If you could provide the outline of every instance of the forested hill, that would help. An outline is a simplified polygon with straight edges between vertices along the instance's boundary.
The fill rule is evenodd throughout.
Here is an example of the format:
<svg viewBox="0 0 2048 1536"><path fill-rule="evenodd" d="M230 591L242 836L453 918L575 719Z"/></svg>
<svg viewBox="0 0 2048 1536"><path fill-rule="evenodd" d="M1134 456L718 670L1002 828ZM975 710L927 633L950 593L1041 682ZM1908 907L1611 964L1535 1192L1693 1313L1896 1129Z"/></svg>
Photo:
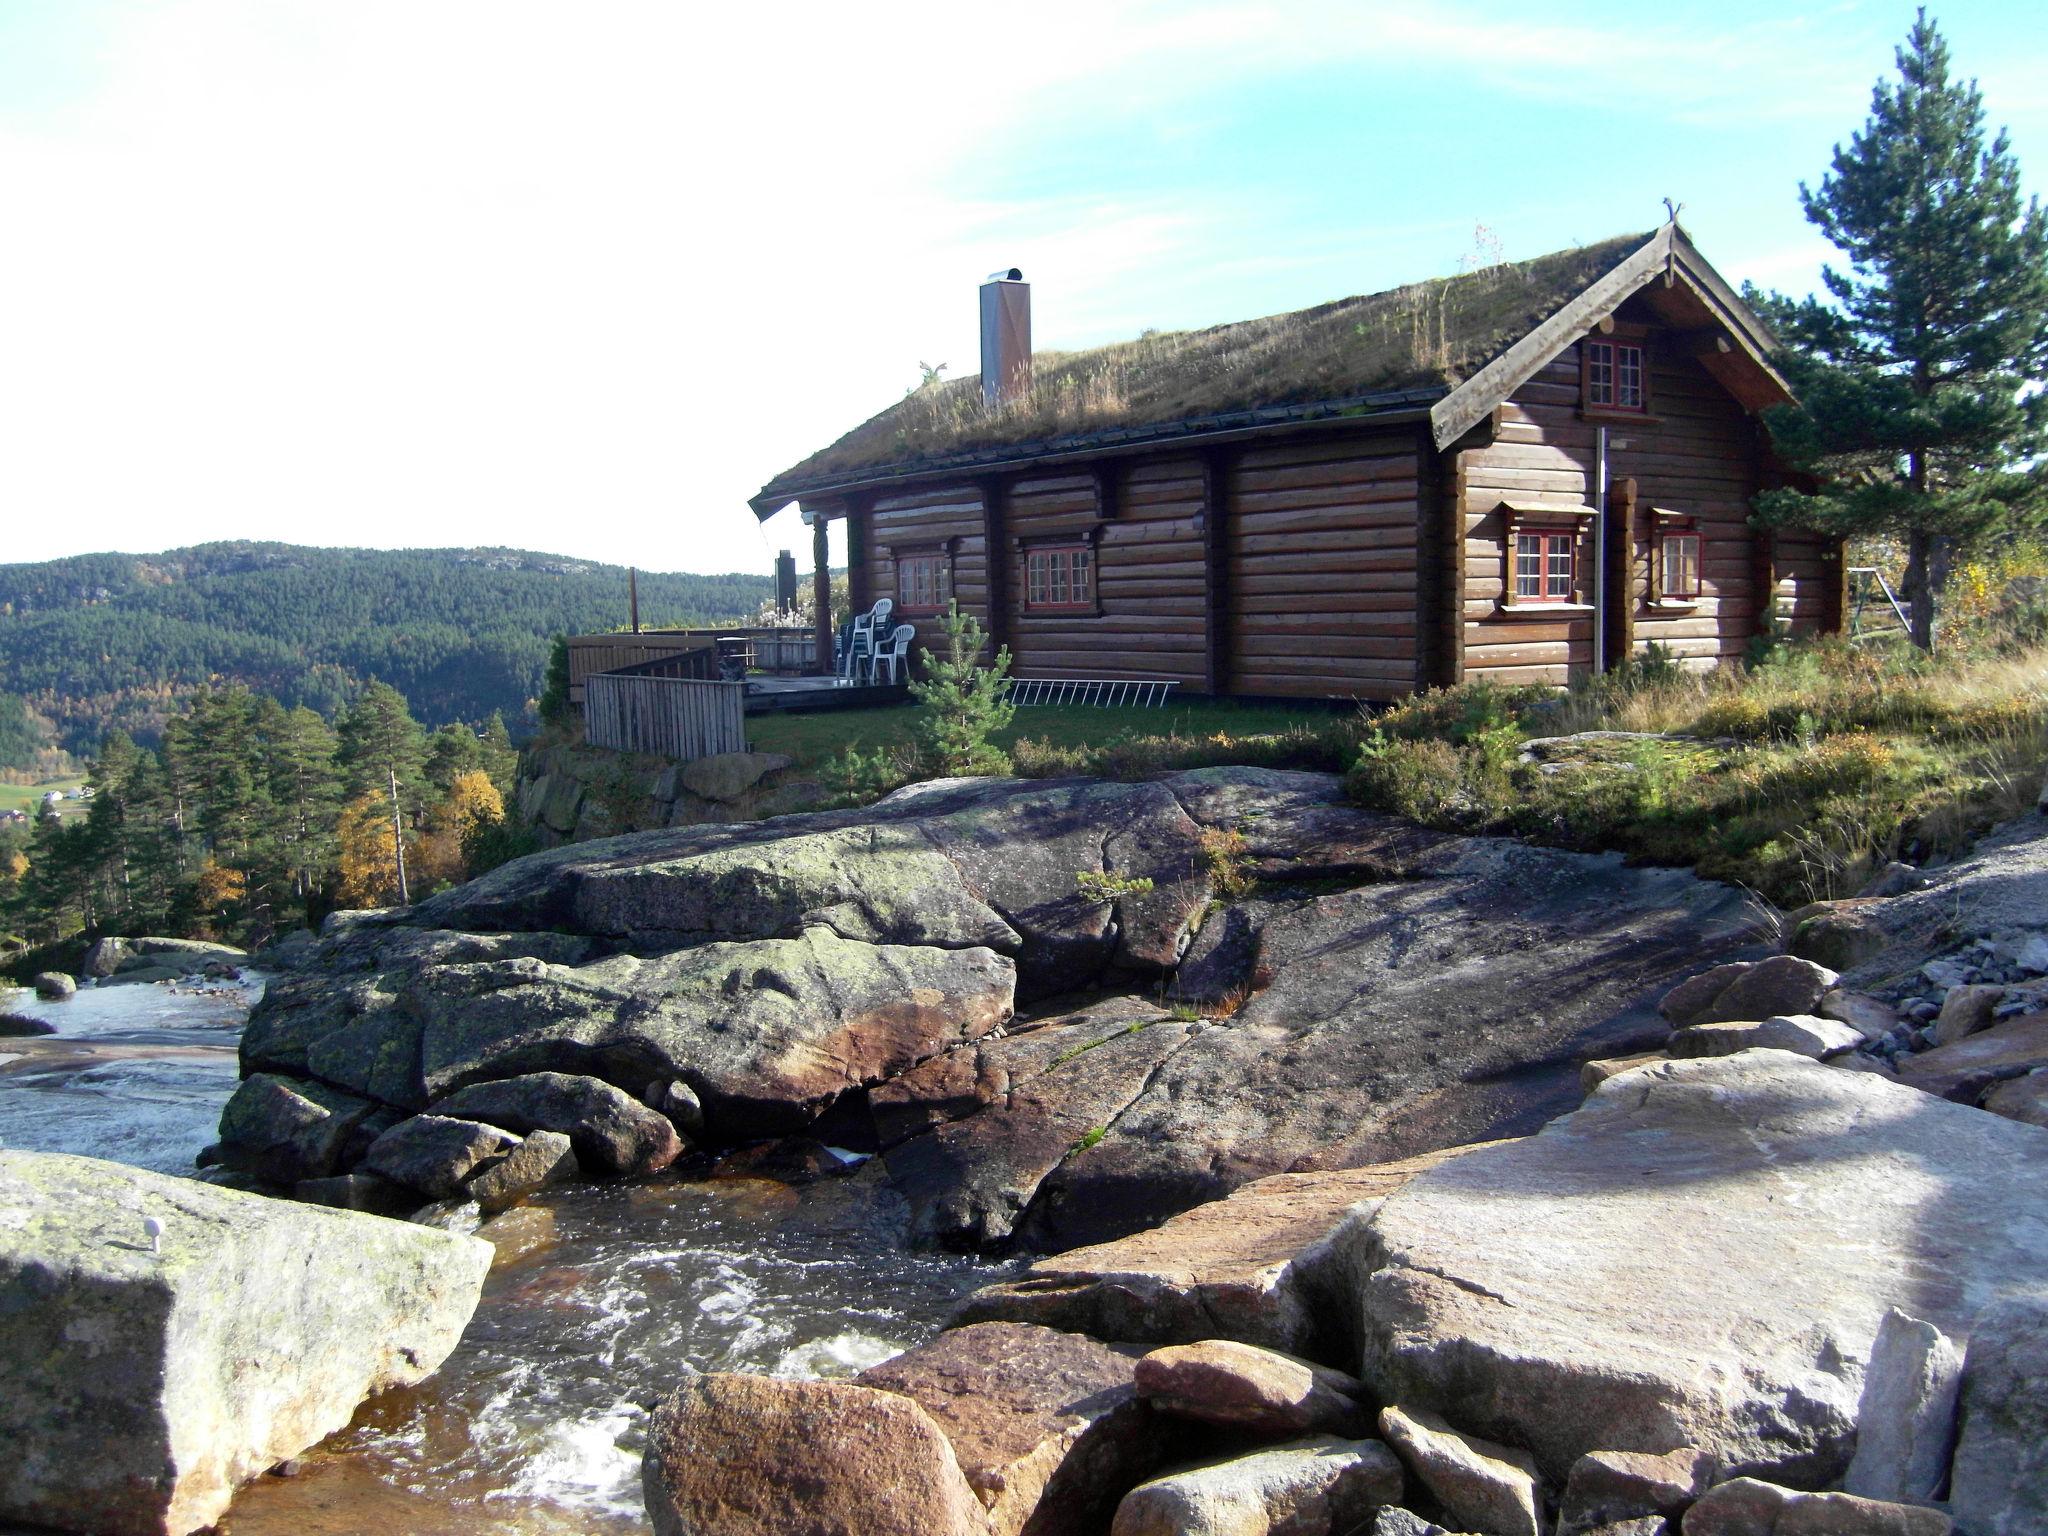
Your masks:
<svg viewBox="0 0 2048 1536"><path fill-rule="evenodd" d="M0 694L17 694L54 724L64 747L89 750L110 724L152 738L183 695L209 679L232 681L329 714L373 677L400 689L424 722L481 721L496 709L510 720L539 692L550 637L555 633L614 629L628 620L625 568L497 548L379 551L236 542L203 545L154 555L89 555L41 563L0 565ZM769 576L643 574L639 578L642 620L649 625L723 624L755 612L773 588Z"/></svg>

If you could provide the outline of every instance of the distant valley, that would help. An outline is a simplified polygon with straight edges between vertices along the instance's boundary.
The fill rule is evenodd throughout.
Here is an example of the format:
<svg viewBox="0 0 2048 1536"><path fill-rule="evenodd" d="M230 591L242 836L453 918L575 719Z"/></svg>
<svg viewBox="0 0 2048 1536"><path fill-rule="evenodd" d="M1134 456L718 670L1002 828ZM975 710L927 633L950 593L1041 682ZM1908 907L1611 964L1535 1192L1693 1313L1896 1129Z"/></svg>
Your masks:
<svg viewBox="0 0 2048 1536"><path fill-rule="evenodd" d="M31 564L0 564L0 770L24 770L57 751L88 752L111 726L151 739L191 692L209 682L235 682L330 715L371 678L397 687L424 722L482 721L496 710L513 723L539 690L551 635L622 627L628 621L627 572L623 567L502 548L387 551L233 541L147 555L96 554ZM753 574L700 575L640 573L640 614L647 625L710 625L751 616L772 593L772 578Z"/></svg>

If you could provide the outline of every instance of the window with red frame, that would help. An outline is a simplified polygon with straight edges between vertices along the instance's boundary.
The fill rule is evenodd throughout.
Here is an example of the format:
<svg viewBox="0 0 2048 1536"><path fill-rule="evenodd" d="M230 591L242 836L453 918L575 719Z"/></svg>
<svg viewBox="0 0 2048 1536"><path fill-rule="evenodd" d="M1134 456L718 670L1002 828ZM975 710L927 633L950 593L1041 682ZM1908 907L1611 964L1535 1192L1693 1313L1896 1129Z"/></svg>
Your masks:
<svg viewBox="0 0 2048 1536"><path fill-rule="evenodd" d="M949 562L941 555L900 556L896 563L897 587L896 602L899 609L914 612L938 612L945 608L951 596Z"/></svg>
<svg viewBox="0 0 2048 1536"><path fill-rule="evenodd" d="M1093 607L1094 581L1092 550L1086 546L1032 548L1027 554L1026 573L1026 607L1034 609L1077 609Z"/></svg>
<svg viewBox="0 0 2048 1536"><path fill-rule="evenodd" d="M1514 597L1517 601L1540 602L1570 602L1574 595L1574 566L1577 537L1575 530L1535 528L1516 531L1514 554Z"/></svg>
<svg viewBox="0 0 2048 1536"><path fill-rule="evenodd" d="M1660 597L1670 599L1689 599L1699 597L1701 589L1701 538L1695 530L1668 530L1661 534Z"/></svg>
<svg viewBox="0 0 2048 1536"><path fill-rule="evenodd" d="M1645 351L1642 345L1629 342L1589 339L1584 345L1584 404L1589 409L1641 412L1647 409L1647 377Z"/></svg>

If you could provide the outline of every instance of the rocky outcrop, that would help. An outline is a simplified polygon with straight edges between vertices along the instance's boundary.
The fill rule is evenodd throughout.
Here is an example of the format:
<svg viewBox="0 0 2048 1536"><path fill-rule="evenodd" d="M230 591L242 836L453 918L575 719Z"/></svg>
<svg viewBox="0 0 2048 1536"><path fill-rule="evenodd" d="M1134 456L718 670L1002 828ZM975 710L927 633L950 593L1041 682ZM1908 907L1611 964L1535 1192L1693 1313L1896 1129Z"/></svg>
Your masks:
<svg viewBox="0 0 2048 1536"><path fill-rule="evenodd" d="M680 765L661 757L617 752L573 743L532 747L522 753L511 810L547 846L658 828L754 820L818 797L816 783L789 774L793 760L783 754L746 752L717 755Z"/></svg>
<svg viewBox="0 0 2048 1536"><path fill-rule="evenodd" d="M1642 992L1744 948L1750 921L1737 892L1676 872L1626 868L1620 861L1426 832L1345 806L1333 778L1252 770L1208 770L1145 783L961 781L914 787L864 810L610 838L518 861L410 911L341 917L256 1011L244 1039L244 1069L390 1108L565 1131L595 1172L586 1116L503 1120L461 1094L504 1080L552 1073L586 1079L653 1108L709 1151L796 1133L882 1153L920 1239L959 1247L1051 1250L1112 1239L1269 1174L1359 1166L1486 1136L1525 1132L1577 1102L1579 1061L1663 1041ZM1173 987L1196 930L1214 923L1230 937L1200 950L1201 1000L1168 1011L1117 986ZM1212 914L1212 897L1256 874L1278 884ZM1095 997L1081 1008L1031 1005L1080 991ZM300 1178L348 1171L347 1147L339 1159Z"/></svg>
<svg viewBox="0 0 2048 1536"><path fill-rule="evenodd" d="M0 1151L0 1442L0 1519L107 1536L190 1532L215 1523L238 1485L345 1425L365 1395L427 1376L453 1348L479 1297L490 1245L411 1224L279 1202L89 1159Z"/></svg>
<svg viewBox="0 0 2048 1536"><path fill-rule="evenodd" d="M2033 1288L2047 1258L2039 1225L2014 1221L2048 1175L2048 1136L1867 1074L1841 1072L1782 1052L1759 1052L1642 1067L1599 1085L1583 1108L1524 1141L1478 1150L1421 1173L1335 1239L1352 1276L1364 1337L1362 1378L1383 1399L1433 1409L1462 1429L1534 1451L1546 1476L1561 1480L1587 1451L1702 1448L1732 1473L1755 1472L1801 1486L1824 1486L1850 1464L1864 1379L1884 1317L1895 1306L1955 1337L1968 1337L1997 1297Z"/></svg>

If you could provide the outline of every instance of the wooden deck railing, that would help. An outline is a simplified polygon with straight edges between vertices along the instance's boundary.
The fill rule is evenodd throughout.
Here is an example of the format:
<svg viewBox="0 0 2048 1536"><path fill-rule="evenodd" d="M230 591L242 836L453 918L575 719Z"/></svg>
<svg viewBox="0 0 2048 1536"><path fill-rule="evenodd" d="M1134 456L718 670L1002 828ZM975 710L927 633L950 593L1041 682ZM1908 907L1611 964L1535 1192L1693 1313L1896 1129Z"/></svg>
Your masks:
<svg viewBox="0 0 2048 1536"><path fill-rule="evenodd" d="M596 672L585 679L585 739L592 745L615 750L655 754L687 760L746 750L744 719L745 684Z"/></svg>

